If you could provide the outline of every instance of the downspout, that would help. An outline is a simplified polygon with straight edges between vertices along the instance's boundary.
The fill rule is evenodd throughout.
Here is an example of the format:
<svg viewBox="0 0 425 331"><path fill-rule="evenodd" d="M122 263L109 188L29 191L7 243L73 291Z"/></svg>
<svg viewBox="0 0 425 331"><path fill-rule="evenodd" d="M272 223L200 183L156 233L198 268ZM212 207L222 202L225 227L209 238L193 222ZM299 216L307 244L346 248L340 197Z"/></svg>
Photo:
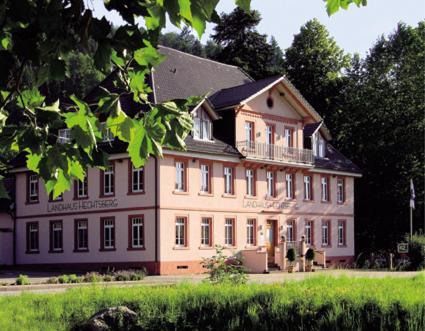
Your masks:
<svg viewBox="0 0 425 331"><path fill-rule="evenodd" d="M155 164L155 272L159 274L158 255L158 179L158 160L156 156L154 156Z"/></svg>

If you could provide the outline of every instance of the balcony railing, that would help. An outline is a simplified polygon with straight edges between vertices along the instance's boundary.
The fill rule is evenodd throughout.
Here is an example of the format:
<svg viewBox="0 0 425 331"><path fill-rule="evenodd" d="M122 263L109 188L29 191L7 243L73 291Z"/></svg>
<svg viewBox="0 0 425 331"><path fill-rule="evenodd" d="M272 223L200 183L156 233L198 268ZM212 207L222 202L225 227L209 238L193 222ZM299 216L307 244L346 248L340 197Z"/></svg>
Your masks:
<svg viewBox="0 0 425 331"><path fill-rule="evenodd" d="M237 146L238 150L246 157L258 159L263 160L269 160L287 163L294 163L310 165L314 163L314 158L312 150L289 147L278 146L273 144L268 144L249 141L238 141Z"/></svg>

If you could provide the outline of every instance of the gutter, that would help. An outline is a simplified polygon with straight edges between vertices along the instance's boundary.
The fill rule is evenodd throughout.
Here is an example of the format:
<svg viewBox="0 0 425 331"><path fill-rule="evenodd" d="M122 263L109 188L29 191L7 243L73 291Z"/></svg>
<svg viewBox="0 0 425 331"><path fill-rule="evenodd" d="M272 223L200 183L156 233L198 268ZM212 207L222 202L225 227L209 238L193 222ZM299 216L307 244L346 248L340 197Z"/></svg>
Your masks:
<svg viewBox="0 0 425 331"><path fill-rule="evenodd" d="M155 164L155 270L159 275L158 256L158 208L159 210L158 201L158 180L159 182L158 175L158 160L156 156L154 156Z"/></svg>

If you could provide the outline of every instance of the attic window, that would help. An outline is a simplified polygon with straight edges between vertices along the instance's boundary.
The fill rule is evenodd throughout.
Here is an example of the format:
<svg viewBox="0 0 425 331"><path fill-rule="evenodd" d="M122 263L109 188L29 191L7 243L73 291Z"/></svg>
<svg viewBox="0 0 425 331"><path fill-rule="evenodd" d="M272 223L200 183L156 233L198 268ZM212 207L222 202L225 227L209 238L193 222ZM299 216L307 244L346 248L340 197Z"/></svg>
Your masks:
<svg viewBox="0 0 425 331"><path fill-rule="evenodd" d="M212 124L210 118L202 108L198 108L194 113L194 127L193 136L195 139L204 140L211 140L212 138Z"/></svg>
<svg viewBox="0 0 425 331"><path fill-rule="evenodd" d="M314 155L318 157L323 158L326 156L326 142L324 138L322 137L320 133L316 133L313 137L313 151Z"/></svg>
<svg viewBox="0 0 425 331"><path fill-rule="evenodd" d="M274 104L274 101L272 97L270 96L269 96L266 101L268 108L272 108Z"/></svg>

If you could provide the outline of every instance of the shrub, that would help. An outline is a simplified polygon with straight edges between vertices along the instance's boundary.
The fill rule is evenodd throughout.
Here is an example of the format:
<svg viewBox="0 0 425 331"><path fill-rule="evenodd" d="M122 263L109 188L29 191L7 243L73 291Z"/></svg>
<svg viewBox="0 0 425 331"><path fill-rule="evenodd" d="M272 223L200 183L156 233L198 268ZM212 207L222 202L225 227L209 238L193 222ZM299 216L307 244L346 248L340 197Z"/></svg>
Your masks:
<svg viewBox="0 0 425 331"><path fill-rule="evenodd" d="M296 258L296 254L294 249L293 248L289 248L287 252L286 257L290 263L292 265Z"/></svg>
<svg viewBox="0 0 425 331"><path fill-rule="evenodd" d="M69 283L70 281L69 276L67 275L62 275L58 277L58 282L61 284Z"/></svg>
<svg viewBox="0 0 425 331"><path fill-rule="evenodd" d="M315 256L315 253L313 249L311 248L309 248L306 252L306 253L305 257L307 261L311 261L310 262L314 260Z"/></svg>
<svg viewBox="0 0 425 331"><path fill-rule="evenodd" d="M113 273L115 281L129 281L130 279L130 271L125 270L121 270Z"/></svg>
<svg viewBox="0 0 425 331"><path fill-rule="evenodd" d="M103 281L106 282L110 282L114 280L114 279L113 275L109 274L107 274L103 276Z"/></svg>
<svg viewBox="0 0 425 331"><path fill-rule="evenodd" d="M90 273L86 273L82 278L83 282L100 282L102 281L102 277L99 273L95 272L88 272Z"/></svg>
<svg viewBox="0 0 425 331"><path fill-rule="evenodd" d="M58 284L59 282L58 278L56 277L52 277L50 278L45 282L48 284Z"/></svg>
<svg viewBox="0 0 425 331"><path fill-rule="evenodd" d="M17 285L30 285L30 281L27 275L24 275L20 274L16 280L15 283Z"/></svg>
<svg viewBox="0 0 425 331"><path fill-rule="evenodd" d="M202 263L203 267L207 269L209 274L209 282L217 284L218 283L224 283L243 284L247 282L246 268L243 265L243 261L241 256L237 254L229 257L223 254L223 247L216 245L216 254L210 258L204 258Z"/></svg>
<svg viewBox="0 0 425 331"><path fill-rule="evenodd" d="M81 278L76 275L77 274L70 274L68 277L69 283L79 283L81 282Z"/></svg>
<svg viewBox="0 0 425 331"><path fill-rule="evenodd" d="M425 235L416 234L412 236L412 237L409 241L409 254L408 252L409 260L410 263L409 268L412 270L420 270L425 269Z"/></svg>

